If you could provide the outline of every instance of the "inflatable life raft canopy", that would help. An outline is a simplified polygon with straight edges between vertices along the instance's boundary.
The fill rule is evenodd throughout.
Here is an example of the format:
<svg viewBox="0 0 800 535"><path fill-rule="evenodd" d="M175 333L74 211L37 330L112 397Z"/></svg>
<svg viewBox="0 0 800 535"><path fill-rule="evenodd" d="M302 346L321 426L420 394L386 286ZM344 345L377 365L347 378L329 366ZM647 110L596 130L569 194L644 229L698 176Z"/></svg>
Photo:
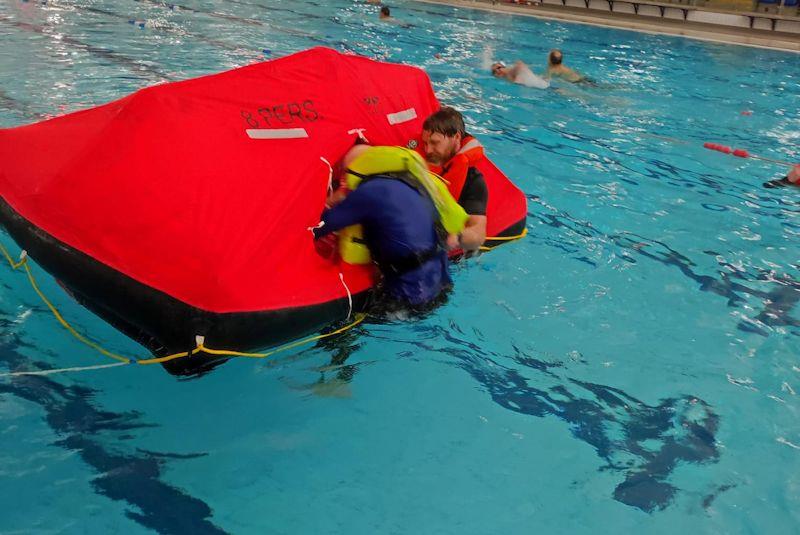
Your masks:
<svg viewBox="0 0 800 535"><path fill-rule="evenodd" d="M194 335L205 335L207 346L244 349L283 343L345 318L351 311L348 289L353 296L352 308L358 311L374 281L371 267L335 263L317 253L309 228L318 223L328 189L331 169L354 143L359 131L374 145L416 146L425 117L440 108L426 73L412 66L384 63L323 48L315 49L205 77L148 87L114 102L30 125L0 130L0 220L15 240L83 304L158 354L194 348ZM524 227L526 204L524 196L488 159L481 164L490 192L488 215L489 236L513 235Z"/></svg>

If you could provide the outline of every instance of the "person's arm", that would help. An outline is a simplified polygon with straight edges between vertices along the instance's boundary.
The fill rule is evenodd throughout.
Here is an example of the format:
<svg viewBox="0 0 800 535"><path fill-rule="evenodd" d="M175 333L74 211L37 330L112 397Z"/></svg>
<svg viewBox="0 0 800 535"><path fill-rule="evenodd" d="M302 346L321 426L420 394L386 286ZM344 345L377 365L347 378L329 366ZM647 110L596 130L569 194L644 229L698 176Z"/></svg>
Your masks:
<svg viewBox="0 0 800 535"><path fill-rule="evenodd" d="M323 211L321 218L322 227L314 229L315 240L349 226L362 223L367 216L371 204L368 192L362 187L352 192L338 204L332 208Z"/></svg>
<svg viewBox="0 0 800 535"><path fill-rule="evenodd" d="M470 215L465 227L461 234L460 241L460 247L466 251L471 251L479 249L486 239L487 217L478 215Z"/></svg>
<svg viewBox="0 0 800 535"><path fill-rule="evenodd" d="M517 77L522 71L526 66L520 59L514 63L514 65L507 70L506 77L507 78L512 81L515 81Z"/></svg>
<svg viewBox="0 0 800 535"><path fill-rule="evenodd" d="M581 81L585 78L583 76L572 69L568 68L566 68L568 76L568 80L572 83L576 83Z"/></svg>
<svg viewBox="0 0 800 535"><path fill-rule="evenodd" d="M467 180L458 201L469 216L465 228L461 233L460 246L465 250L476 250L485 242L487 223L486 212L488 201L488 189L483 175L475 168L470 168Z"/></svg>

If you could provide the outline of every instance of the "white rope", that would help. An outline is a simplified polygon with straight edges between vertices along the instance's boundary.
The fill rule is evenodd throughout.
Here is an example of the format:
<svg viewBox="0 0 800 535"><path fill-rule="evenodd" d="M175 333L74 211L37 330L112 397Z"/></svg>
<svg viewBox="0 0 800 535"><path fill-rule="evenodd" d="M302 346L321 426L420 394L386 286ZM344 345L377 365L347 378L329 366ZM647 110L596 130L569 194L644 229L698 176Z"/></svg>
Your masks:
<svg viewBox="0 0 800 535"><path fill-rule="evenodd" d="M330 195L333 190L332 184L333 174L333 168L328 160L324 157L320 156L320 160L328 166L329 171L327 189L327 194ZM324 221L320 221L316 226L307 227L307 230L313 234L315 230L324 227Z"/></svg>
<svg viewBox="0 0 800 535"><path fill-rule="evenodd" d="M85 371L109 368L130 365L132 362L120 362L116 363L81 367L75 367L55 369L34 371L25 371L4 373L0 374L0 377L36 376L43 376L69 372Z"/></svg>
<svg viewBox="0 0 800 535"><path fill-rule="evenodd" d="M347 132L348 135L357 134L359 138L363 141L367 143L369 143L369 141L365 135L364 136L364 132L367 130L364 128L355 128L357 129L352 129Z"/></svg>
<svg viewBox="0 0 800 535"><path fill-rule="evenodd" d="M348 301L349 307L348 314L346 320L349 320L352 314L353 308L353 303L351 291L345 282L344 278L343 273L339 272L339 277L347 293L348 297Z"/></svg>
<svg viewBox="0 0 800 535"><path fill-rule="evenodd" d="M307 226L307 230L314 234L314 230L319 229L323 227L325 223L324 221L320 221L317 225L308 227Z"/></svg>
<svg viewBox="0 0 800 535"><path fill-rule="evenodd" d="M333 191L333 187L332 183L333 177L333 168L329 161L325 158L321 156L320 155L320 159L328 166L329 170L328 182L327 189L327 193L330 195Z"/></svg>

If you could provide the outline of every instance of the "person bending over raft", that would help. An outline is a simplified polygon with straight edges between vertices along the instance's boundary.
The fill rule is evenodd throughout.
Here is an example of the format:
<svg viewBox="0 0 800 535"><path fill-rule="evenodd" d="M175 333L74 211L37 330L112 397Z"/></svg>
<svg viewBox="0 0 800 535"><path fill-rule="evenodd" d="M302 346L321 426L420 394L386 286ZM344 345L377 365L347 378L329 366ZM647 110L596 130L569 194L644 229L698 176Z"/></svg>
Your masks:
<svg viewBox="0 0 800 535"><path fill-rule="evenodd" d="M349 193L339 204L323 212L320 226L314 230L315 238L319 239L328 234L357 225L363 225L363 241L383 276L382 291L387 302L381 304L388 310L404 309L421 310L435 302L452 284L448 271L448 258L445 243L447 233L457 234L463 229L467 216L439 181L430 175L423 159L415 152L404 148L356 145L346 155L343 161ZM359 247L359 240L350 238L349 233L341 232L339 245L343 260L353 263L366 263L370 261L369 256L356 260L350 260L355 254L347 248Z"/></svg>
<svg viewBox="0 0 800 535"><path fill-rule="evenodd" d="M488 189L482 173L475 167L476 163L485 157L483 146L473 137L466 133L462 114L452 107L444 107L424 120L422 136L423 149L431 170L441 175L445 180L450 193L464 209L469 217L464 230L458 237L457 246L467 251L477 250L486 239Z"/></svg>

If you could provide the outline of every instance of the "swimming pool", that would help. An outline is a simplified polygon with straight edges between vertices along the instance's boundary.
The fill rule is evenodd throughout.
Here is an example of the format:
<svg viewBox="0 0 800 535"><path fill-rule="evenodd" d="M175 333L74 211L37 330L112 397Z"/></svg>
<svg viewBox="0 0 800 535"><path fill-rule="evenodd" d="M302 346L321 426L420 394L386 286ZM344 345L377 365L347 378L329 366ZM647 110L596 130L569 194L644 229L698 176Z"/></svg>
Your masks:
<svg viewBox="0 0 800 535"><path fill-rule="evenodd" d="M149 84L206 74L320 44L426 68L442 101L461 108L493 158L529 196L529 237L453 268L457 290L446 305L422 321L360 327L334 340L270 361L232 361L199 379L180 381L150 366L44 377L0 378L0 500L0 532L323 533L578 533L609 532L790 533L800 524L800 445L800 313L799 192L761 189L761 182L781 176L777 166L705 151L703 141L724 142L775 159L800 160L800 62L797 55L405 2L393 5L393 15L415 25L407 29L377 23L374 7L345 1L291 3L262 0L193 1L178 9L150 1L9 2L0 5L0 126L11 126L105 102ZM59 327L21 274L2 267L0 370L90 365L105 362ZM562 47L567 64L609 85L598 90L559 86L545 92L506 84L479 70L479 54L487 44L504 60L524 59L540 72L550 47ZM44 290L75 325L115 351L138 354L136 345L72 301L42 271L36 271Z"/></svg>

